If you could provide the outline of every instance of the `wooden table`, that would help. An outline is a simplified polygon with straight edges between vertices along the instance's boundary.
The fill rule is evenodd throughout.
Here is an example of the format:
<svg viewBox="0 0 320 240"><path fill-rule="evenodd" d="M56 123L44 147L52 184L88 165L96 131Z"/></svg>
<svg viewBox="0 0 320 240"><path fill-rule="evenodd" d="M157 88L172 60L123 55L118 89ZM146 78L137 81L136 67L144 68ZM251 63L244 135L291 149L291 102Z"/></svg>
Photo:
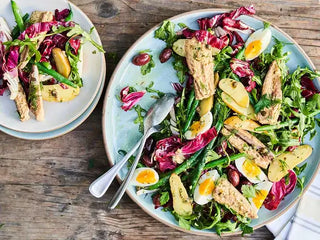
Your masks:
<svg viewBox="0 0 320 240"><path fill-rule="evenodd" d="M91 116L82 125L72 132L56 139L41 141L32 141L20 140L0 133L0 223L5 224L0 231L0 239L102 239L208 239L188 234L172 229L150 217L126 196L122 200L119 208L110 213L106 211L106 203L115 192L119 185L115 182L105 197L97 200L88 193L88 186L93 180L109 168L107 161L102 138L101 123L102 99L98 106ZM135 40L151 27L165 19L183 12L203 8L228 8L233 9L253 2L241 0L237 1L179 0L174 1L166 0L94 0L74 0L73 2L81 8L94 23L102 38L104 47L107 51L107 63L108 81L116 63L113 52L120 58ZM317 67L320 68L320 5L318 0L268 0L256 2L257 15L279 26L294 38L303 48L311 58ZM246 239L273 239L271 233L264 226ZM236 237L225 237L222 239L242 239L241 235Z"/></svg>

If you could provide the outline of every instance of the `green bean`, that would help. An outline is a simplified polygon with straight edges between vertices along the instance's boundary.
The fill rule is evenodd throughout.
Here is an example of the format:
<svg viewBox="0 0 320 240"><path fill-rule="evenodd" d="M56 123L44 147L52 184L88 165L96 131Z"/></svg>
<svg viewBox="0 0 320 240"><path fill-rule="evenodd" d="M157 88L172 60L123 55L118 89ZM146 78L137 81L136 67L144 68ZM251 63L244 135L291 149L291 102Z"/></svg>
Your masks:
<svg viewBox="0 0 320 240"><path fill-rule="evenodd" d="M73 13L70 3L69 6L70 11L68 15L65 19L66 23L68 21L71 21L73 17Z"/></svg>
<svg viewBox="0 0 320 240"><path fill-rule="evenodd" d="M187 116L189 115L193 101L194 101L195 95L194 89L192 89L190 93L187 105Z"/></svg>
<svg viewBox="0 0 320 240"><path fill-rule="evenodd" d="M179 174L196 165L197 163L197 159L201 153L202 153L203 149L201 149L194 154L188 159L183 162L183 163L173 170L163 175L163 177L155 184L147 188L147 189L152 190L160 188L168 182L170 177L173 173L178 174Z"/></svg>
<svg viewBox="0 0 320 240"><path fill-rule="evenodd" d="M228 157L221 158L210 162L208 163L204 166L204 170L205 170L209 169L214 168L222 164L224 164L228 162L229 161L233 161L239 158L244 157L247 155L244 153L238 153L240 154L235 154Z"/></svg>
<svg viewBox="0 0 320 240"><path fill-rule="evenodd" d="M15 39L19 37L20 33L20 31L18 25L17 25L13 28L12 33L12 35L11 33L13 39ZM29 17L29 15L27 12L22 18L24 23L25 22L26 22Z"/></svg>
<svg viewBox="0 0 320 240"><path fill-rule="evenodd" d="M199 179L206 163L206 156L208 153L211 148L212 150L212 148L214 144L217 139L217 136L207 145L207 146L204 151L200 158L200 160L194 171L191 182L191 194L193 195L195 189L197 185ZM223 125L223 123L222 121L218 121L215 127L216 127L217 134L218 135Z"/></svg>
<svg viewBox="0 0 320 240"><path fill-rule="evenodd" d="M242 60L244 56L245 48L244 46L239 52L238 50L238 52L235 56L236 59Z"/></svg>
<svg viewBox="0 0 320 240"><path fill-rule="evenodd" d="M79 87L78 86L60 74L54 70L46 68L43 64L43 63L38 62L34 64L37 65L38 69L43 72L51 76L57 80L58 81L65 84L75 88Z"/></svg>
<svg viewBox="0 0 320 240"><path fill-rule="evenodd" d="M257 131L263 131L274 130L289 126L297 123L298 121L298 119L293 119L295 120L284 122L282 122L278 124L272 125L266 125L258 127L253 130Z"/></svg>
<svg viewBox="0 0 320 240"><path fill-rule="evenodd" d="M14 14L15 20L20 31L21 34L25 29L24 21L23 20L21 15L20 10L18 6L15 1L11 0L11 5L13 13Z"/></svg>
<svg viewBox="0 0 320 240"><path fill-rule="evenodd" d="M194 100L190 110L190 112L188 116L187 120L183 129L183 133L185 133L189 128L196 112L196 108L197 108L199 104L199 100Z"/></svg>

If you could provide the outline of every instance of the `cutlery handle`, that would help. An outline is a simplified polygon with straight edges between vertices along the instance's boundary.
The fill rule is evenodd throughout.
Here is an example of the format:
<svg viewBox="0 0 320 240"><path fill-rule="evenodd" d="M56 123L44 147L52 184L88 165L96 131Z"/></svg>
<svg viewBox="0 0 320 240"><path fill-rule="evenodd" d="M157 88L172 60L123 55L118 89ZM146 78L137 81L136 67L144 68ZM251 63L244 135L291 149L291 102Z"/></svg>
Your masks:
<svg viewBox="0 0 320 240"><path fill-rule="evenodd" d="M109 203L108 205L108 209L112 210L113 209L117 206L122 197L130 182L137 165L141 156L142 152L144 148L145 143L148 137L155 132L159 131L155 128L153 127L151 128L150 128L144 136L143 138L137 154L133 163L132 164L132 165L120 187Z"/></svg>
<svg viewBox="0 0 320 240"><path fill-rule="evenodd" d="M140 141L125 155L121 161L116 164L110 169L108 171L98 178L93 182L92 183L89 188L89 191L94 197L99 198L103 196L108 189L114 178L115 178L117 174L124 165L132 155L133 155L140 145L142 140L138 140Z"/></svg>

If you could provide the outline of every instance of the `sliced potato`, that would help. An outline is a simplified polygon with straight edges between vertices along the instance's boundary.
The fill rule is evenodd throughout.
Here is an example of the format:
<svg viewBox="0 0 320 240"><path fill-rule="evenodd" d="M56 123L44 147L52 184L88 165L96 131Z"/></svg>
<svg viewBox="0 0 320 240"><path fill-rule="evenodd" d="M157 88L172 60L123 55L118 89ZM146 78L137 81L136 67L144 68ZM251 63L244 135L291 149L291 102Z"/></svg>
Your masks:
<svg viewBox="0 0 320 240"><path fill-rule="evenodd" d="M173 208L175 212L181 216L189 216L191 215L193 210L192 207L192 201L189 197L185 188L180 178L177 174L173 173L170 177L169 182L173 200Z"/></svg>
<svg viewBox="0 0 320 240"><path fill-rule="evenodd" d="M213 105L213 99L214 101L213 95L200 101L199 110L200 117L204 115L210 111L212 109Z"/></svg>
<svg viewBox="0 0 320 240"><path fill-rule="evenodd" d="M69 75L71 71L71 67L68 59L64 52L59 48L54 48L52 51L52 53L54 60L56 64L57 70L60 74L67 78L68 78Z"/></svg>
<svg viewBox="0 0 320 240"><path fill-rule="evenodd" d="M219 82L219 88L226 93L231 96L238 105L242 107L247 108L249 105L249 96L244 86L241 82L232 79L226 78L225 79L221 79Z"/></svg>
<svg viewBox="0 0 320 240"><path fill-rule="evenodd" d="M251 119L255 120L256 119L254 110L251 104L246 108L240 106L236 103L232 97L224 92L222 92L221 95L222 100L226 103L227 106L235 112L246 116Z"/></svg>
<svg viewBox="0 0 320 240"><path fill-rule="evenodd" d="M254 121L250 119L241 120L238 116L232 116L225 120L224 124L230 125L232 127L237 129L241 129L254 132L255 131L254 129L258 127L260 127L260 125Z"/></svg>
<svg viewBox="0 0 320 240"><path fill-rule="evenodd" d="M312 147L308 145L301 145L291 152L285 152L276 157L271 163L268 170L268 177L270 181L276 182L282 179L282 178L289 172L287 171L292 169L297 165L305 160L311 155L312 151Z"/></svg>
<svg viewBox="0 0 320 240"><path fill-rule="evenodd" d="M185 42L188 40L186 39L180 39L176 41L173 44L172 48L175 53L183 57L185 57L186 53L185 52Z"/></svg>
<svg viewBox="0 0 320 240"><path fill-rule="evenodd" d="M53 84L55 85L43 85L41 91L43 100L51 102L65 102L70 101L79 95L80 89L81 88L75 88L68 86L69 87L65 89L63 88L58 84Z"/></svg>

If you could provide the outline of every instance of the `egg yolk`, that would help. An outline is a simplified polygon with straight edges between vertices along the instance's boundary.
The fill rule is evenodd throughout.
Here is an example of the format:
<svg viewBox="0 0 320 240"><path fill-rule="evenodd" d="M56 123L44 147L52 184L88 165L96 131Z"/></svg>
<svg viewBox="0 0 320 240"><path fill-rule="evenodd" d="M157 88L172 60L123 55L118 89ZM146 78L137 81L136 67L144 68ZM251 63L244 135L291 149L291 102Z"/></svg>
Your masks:
<svg viewBox="0 0 320 240"><path fill-rule="evenodd" d="M256 193L256 195L252 200L257 209L259 209L262 205L264 201L267 196L268 192L265 190L257 190Z"/></svg>
<svg viewBox="0 0 320 240"><path fill-rule="evenodd" d="M243 163L243 167L244 175L249 178L256 178L260 175L261 171L261 169L253 162L249 160L245 160Z"/></svg>
<svg viewBox="0 0 320 240"><path fill-rule="evenodd" d="M141 171L138 175L137 174L136 181L142 184L148 184L156 182L156 177L153 171L151 170L145 170Z"/></svg>
<svg viewBox="0 0 320 240"><path fill-rule="evenodd" d="M193 123L190 127L190 131L191 131L193 136L197 135L201 130L204 126L204 121L200 121L202 120L198 121L193 122Z"/></svg>
<svg viewBox="0 0 320 240"><path fill-rule="evenodd" d="M246 48L244 53L246 58L248 59L252 59L258 56L262 48L262 42L259 40L255 40L248 44L248 46Z"/></svg>
<svg viewBox="0 0 320 240"><path fill-rule="evenodd" d="M200 184L199 189L200 196L201 195L208 195L212 194L213 191L215 186L214 183L215 182L211 179L209 178L205 180Z"/></svg>

